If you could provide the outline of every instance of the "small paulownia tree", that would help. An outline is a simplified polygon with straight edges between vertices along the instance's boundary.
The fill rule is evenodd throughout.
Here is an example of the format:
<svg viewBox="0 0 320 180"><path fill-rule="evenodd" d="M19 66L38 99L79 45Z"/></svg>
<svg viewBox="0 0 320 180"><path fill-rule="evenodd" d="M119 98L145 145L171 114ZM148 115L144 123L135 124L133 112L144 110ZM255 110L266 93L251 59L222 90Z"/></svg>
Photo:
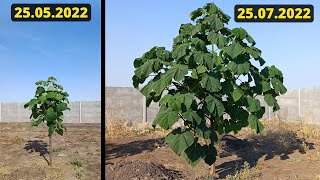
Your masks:
<svg viewBox="0 0 320 180"><path fill-rule="evenodd" d="M49 150L50 158L49 165L52 165L52 136L56 131L59 135L63 136L64 131L66 131L66 127L63 123L64 118L63 111L69 110L68 105L69 102L68 97L69 96L67 92L63 92L63 87L56 83L57 79L53 77L49 77L47 81L39 81L35 83L38 86L35 93L35 97L25 104L23 108L29 108L32 112L31 117L30 115L31 121L31 126L39 126L42 122L46 122L48 127L49 145Z"/></svg>
<svg viewBox="0 0 320 180"><path fill-rule="evenodd" d="M147 106L152 102L159 102L160 109L153 123L154 128L157 124L162 128L168 130L180 119L184 121L184 126L173 130L166 136L165 141L177 155L181 156L190 164L195 167L202 158L209 165L215 164L217 152L213 144L218 141L218 135L232 132L236 133L244 127L249 126L259 134L264 128L260 120L266 111L257 98L258 94L263 97L266 103L276 111L280 108L275 97L287 91L283 83L283 75L275 66L265 67L261 70L255 66L263 66L265 62L261 55L261 51L255 47L256 41L242 28L229 29L225 26L231 18L213 3L209 3L189 14L193 23L182 24L179 30L179 35L173 39L172 51L167 50L163 47L154 47L141 57L134 60L135 74L132 79L134 88L139 88L139 84L143 84L148 78L149 82L141 89L141 93L147 98Z"/></svg>

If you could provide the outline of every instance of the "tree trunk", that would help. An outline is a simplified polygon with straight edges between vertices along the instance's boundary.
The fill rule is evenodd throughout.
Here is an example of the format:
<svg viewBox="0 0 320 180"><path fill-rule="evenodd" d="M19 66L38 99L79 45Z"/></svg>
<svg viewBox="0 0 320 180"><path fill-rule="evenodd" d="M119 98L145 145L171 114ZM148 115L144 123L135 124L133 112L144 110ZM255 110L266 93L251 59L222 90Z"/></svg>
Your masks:
<svg viewBox="0 0 320 180"><path fill-rule="evenodd" d="M216 177L216 173L215 169L216 171L215 164L215 163L211 165L211 168L210 173L211 177L217 178Z"/></svg>
<svg viewBox="0 0 320 180"><path fill-rule="evenodd" d="M49 165L52 166L52 158L53 154L52 149L52 136L49 136Z"/></svg>

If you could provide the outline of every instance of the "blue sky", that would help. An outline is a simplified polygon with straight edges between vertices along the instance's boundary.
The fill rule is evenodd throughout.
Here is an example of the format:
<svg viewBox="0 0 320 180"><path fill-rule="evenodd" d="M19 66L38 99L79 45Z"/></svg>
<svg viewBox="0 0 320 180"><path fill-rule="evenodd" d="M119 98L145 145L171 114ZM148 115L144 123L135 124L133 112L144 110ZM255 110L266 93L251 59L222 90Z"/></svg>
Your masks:
<svg viewBox="0 0 320 180"><path fill-rule="evenodd" d="M125 86L132 87L131 79L134 73L133 60L140 56L154 46L164 46L171 50L172 39L178 35L178 30L181 24L191 22L189 15L192 11L211 1L199 0L188 1L176 0L177 1L167 0L156 1L154 0L141 0L137 1L127 0L109 0L106 5L106 86ZM293 1L284 0L280 1L272 0L267 1L257 0L234 0L230 1L222 0L216 0L215 2L224 12L232 17L229 23L229 28L240 27L244 27L257 43L255 46L262 50L262 57L267 61L266 66L274 65L280 69L283 73L285 78L285 84L289 89L304 88L320 88L320 72L319 68L320 64L320 59L318 54L320 50L320 16L319 12L320 8L318 1L304 0L296 0L293 4L313 4L315 9L315 18L313 23L236 23L233 16L234 6L237 4L292 4Z"/></svg>
<svg viewBox="0 0 320 180"><path fill-rule="evenodd" d="M44 80L51 76L56 77L58 81L70 95L70 100L74 101L83 100L101 100L101 47L100 43L101 37L101 7L100 0L93 0L89 1L79 0L73 0L72 3L90 3L92 7L92 18L90 22L12 22L10 12L13 1L9 0L2 0L0 8L0 102L23 102L31 99L34 95L36 86L34 83L39 80ZM66 1L56 0L37 1L15 0L14 3L66 3Z"/></svg>

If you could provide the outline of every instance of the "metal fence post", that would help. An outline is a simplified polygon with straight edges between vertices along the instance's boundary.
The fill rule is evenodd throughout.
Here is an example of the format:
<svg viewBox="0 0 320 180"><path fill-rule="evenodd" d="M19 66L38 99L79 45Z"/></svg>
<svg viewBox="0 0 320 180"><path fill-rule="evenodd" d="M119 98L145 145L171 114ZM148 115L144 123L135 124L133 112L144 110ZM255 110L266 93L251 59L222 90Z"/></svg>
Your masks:
<svg viewBox="0 0 320 180"><path fill-rule="evenodd" d="M143 122L147 122L147 111L146 102L146 98L147 97L143 96Z"/></svg>
<svg viewBox="0 0 320 180"><path fill-rule="evenodd" d="M82 110L82 106L81 108L82 104L80 99L79 104L79 123L83 122L82 121L82 111L81 113Z"/></svg>

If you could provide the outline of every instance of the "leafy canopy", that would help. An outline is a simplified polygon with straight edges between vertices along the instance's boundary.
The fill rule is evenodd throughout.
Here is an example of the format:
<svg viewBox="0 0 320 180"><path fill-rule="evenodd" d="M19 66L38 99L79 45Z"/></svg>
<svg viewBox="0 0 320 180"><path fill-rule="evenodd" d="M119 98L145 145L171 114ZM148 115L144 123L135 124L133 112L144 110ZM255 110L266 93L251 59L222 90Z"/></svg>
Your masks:
<svg viewBox="0 0 320 180"><path fill-rule="evenodd" d="M230 133L232 130L235 134L244 127L249 126L259 134L264 128L260 121L265 111L256 97L260 95L264 97L265 102L276 111L280 109L275 97L287 91L283 83L283 76L280 70L273 66L260 69L254 65L255 61L262 66L266 63L261 56L261 50L255 47L256 41L242 28L229 29L225 26L231 18L213 3L209 3L191 13L190 17L193 23L182 24L179 30L179 35L173 39L172 51L168 51L163 47L154 47L141 57L134 60L135 74L132 79L134 88L139 88L139 84L143 84L148 77L152 78L141 90L142 94L147 97L147 106L152 102L159 102L160 109L152 126L158 125L167 130L181 118L185 126L171 131L166 138L166 142L176 154L184 158L189 163L195 167L202 158L209 166L215 162L217 153L214 144L217 140L217 134Z"/></svg>
<svg viewBox="0 0 320 180"><path fill-rule="evenodd" d="M64 118L63 111L71 109L67 107L69 102L68 98L69 94L67 92L63 92L63 86L56 84L57 79L53 77L49 77L47 81L40 81L36 82L37 88L35 93L35 97L30 100L29 102L24 105L24 108L29 108L32 112L31 117L30 115L31 121L31 126L39 126L42 122L46 122L49 129L48 134L49 138L55 132L62 136L64 131L66 128L63 123Z"/></svg>

